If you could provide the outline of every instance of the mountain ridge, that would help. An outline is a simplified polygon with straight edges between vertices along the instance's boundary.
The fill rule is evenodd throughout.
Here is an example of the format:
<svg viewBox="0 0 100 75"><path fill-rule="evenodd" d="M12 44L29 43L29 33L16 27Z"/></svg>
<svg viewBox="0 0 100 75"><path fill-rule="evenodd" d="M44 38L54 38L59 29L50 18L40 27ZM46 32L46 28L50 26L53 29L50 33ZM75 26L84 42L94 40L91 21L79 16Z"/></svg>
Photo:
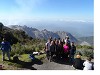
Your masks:
<svg viewBox="0 0 100 75"><path fill-rule="evenodd" d="M49 37L58 38L64 39L67 35L69 36L71 41L78 42L78 40L72 35L68 32L62 31L48 31L47 29L41 30L41 31L35 28L25 26L24 24L24 26L16 25L12 25L8 27L11 27L9 28L21 30L25 31L28 35L34 38L37 38L48 39Z"/></svg>
<svg viewBox="0 0 100 75"><path fill-rule="evenodd" d="M78 38L79 42L84 42L85 41L89 43L89 44L93 46L94 44L94 36L90 36L88 37L82 37Z"/></svg>
<svg viewBox="0 0 100 75"><path fill-rule="evenodd" d="M53 37L53 38L61 38L61 39L65 39L65 38L67 35L70 37L71 42L74 41L76 43L81 45L81 44L84 44L85 45L86 44L86 45L90 45L93 46L94 45L93 36L88 36L88 37L80 37L80 38L76 38L75 36L73 36L74 35L68 32L65 32L65 31L50 31L44 28L43 30L39 30L35 28L29 27L24 25L24 26L20 26L20 25L11 25L10 28L15 30L18 29L18 30L22 30L25 31L27 35L28 34L30 36L34 38L46 39L47 40L49 37ZM85 40L85 43L84 43ZM86 43L86 42L88 42ZM88 44L87 43L88 43Z"/></svg>

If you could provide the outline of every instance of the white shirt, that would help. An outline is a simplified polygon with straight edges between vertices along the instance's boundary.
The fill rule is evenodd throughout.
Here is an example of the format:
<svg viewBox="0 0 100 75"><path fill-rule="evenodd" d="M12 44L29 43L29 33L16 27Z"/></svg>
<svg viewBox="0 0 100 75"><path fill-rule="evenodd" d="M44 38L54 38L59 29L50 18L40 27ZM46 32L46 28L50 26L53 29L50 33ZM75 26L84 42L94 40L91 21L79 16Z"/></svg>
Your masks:
<svg viewBox="0 0 100 75"><path fill-rule="evenodd" d="M48 42L46 44L48 52L50 49L50 42Z"/></svg>
<svg viewBox="0 0 100 75"><path fill-rule="evenodd" d="M87 60L82 64L85 66L83 70L92 70L93 64Z"/></svg>
<svg viewBox="0 0 100 75"><path fill-rule="evenodd" d="M69 39L65 39L64 42L66 43L70 43L70 40Z"/></svg>

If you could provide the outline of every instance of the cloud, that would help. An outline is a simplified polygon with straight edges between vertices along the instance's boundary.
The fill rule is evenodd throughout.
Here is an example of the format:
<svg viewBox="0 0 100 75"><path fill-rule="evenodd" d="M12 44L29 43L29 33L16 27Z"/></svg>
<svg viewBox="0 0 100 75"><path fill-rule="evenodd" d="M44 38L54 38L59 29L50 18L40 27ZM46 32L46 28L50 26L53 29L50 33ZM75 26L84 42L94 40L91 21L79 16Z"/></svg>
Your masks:
<svg viewBox="0 0 100 75"><path fill-rule="evenodd" d="M55 16L54 14L54 16L46 15L41 15L41 16L34 13L34 10L36 13L36 10L44 4L48 3L48 0L14 0L14 1L16 5L16 9L13 9L11 13L8 14L8 11L6 15L6 13L0 13L0 21L4 22L4 23L9 25L12 24L19 24L19 22L32 21L38 21L43 20L41 21L45 20L48 21L46 20L51 21L49 20L56 21L63 21L61 22L66 21L66 22L69 21L67 22L72 21L70 22L74 21L81 22L86 22L83 20L76 20L76 17L75 20L71 20L73 19L69 17L68 18L64 16L65 17L61 17L59 14L59 16Z"/></svg>
<svg viewBox="0 0 100 75"><path fill-rule="evenodd" d="M29 12L29 13L33 12L36 8L46 2L48 0L15 0L16 3L21 11Z"/></svg>
<svg viewBox="0 0 100 75"><path fill-rule="evenodd" d="M11 13L7 14L6 13L2 13L2 15L0 12L0 20L5 23L9 24L17 24L21 21L30 20L34 20L36 17L34 13L35 9L39 7L37 6L39 6L45 3L45 1L48 1L46 0L14 0L14 1L16 4L16 9L13 9ZM5 22L5 21L6 21L7 22Z"/></svg>

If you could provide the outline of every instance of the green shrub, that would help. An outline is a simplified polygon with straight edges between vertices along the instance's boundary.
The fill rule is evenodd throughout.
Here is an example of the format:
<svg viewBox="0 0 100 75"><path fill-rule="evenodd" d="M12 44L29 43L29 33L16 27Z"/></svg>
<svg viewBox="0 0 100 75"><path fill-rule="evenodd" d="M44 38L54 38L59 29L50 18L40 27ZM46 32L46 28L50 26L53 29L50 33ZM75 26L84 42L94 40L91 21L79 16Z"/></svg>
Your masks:
<svg viewBox="0 0 100 75"><path fill-rule="evenodd" d="M76 50L76 55L78 51L79 52L82 54L82 56L87 57L95 58L94 57L94 50L90 49L79 49L81 50Z"/></svg>
<svg viewBox="0 0 100 75"><path fill-rule="evenodd" d="M92 46L82 45L84 46L78 45L75 47L78 49L94 49L94 47Z"/></svg>
<svg viewBox="0 0 100 75"><path fill-rule="evenodd" d="M12 45L11 56L18 54L20 55L23 54L29 54L34 52L32 51L38 51L39 52L44 49L44 45L45 41L44 40L36 39L32 39L30 42L29 40L25 39L25 41L27 40L27 42L21 42L17 42L17 43Z"/></svg>
<svg viewBox="0 0 100 75"><path fill-rule="evenodd" d="M84 50L83 53L84 56L94 58L94 54L93 50Z"/></svg>
<svg viewBox="0 0 100 75"><path fill-rule="evenodd" d="M12 47L11 56L15 55L16 54L20 54L18 55L24 54L28 54L33 52L34 50L35 52L35 49L33 45L22 45L19 43L15 44L13 44Z"/></svg>
<svg viewBox="0 0 100 75"><path fill-rule="evenodd" d="M0 49L0 54L1 56L2 52Z"/></svg>
<svg viewBox="0 0 100 75"><path fill-rule="evenodd" d="M35 47L35 51L38 52L40 51L39 47Z"/></svg>

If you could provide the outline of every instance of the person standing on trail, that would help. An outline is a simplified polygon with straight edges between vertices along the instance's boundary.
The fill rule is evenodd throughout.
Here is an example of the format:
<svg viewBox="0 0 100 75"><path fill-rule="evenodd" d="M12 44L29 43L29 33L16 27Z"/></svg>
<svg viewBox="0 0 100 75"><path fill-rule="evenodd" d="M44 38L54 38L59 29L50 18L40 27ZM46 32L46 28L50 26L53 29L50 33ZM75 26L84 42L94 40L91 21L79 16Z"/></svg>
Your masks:
<svg viewBox="0 0 100 75"><path fill-rule="evenodd" d="M63 45L61 40L59 40L58 45L58 58L60 59L62 57L63 51Z"/></svg>
<svg viewBox="0 0 100 75"><path fill-rule="evenodd" d="M68 57L69 51L69 47L67 42L66 41L63 47L64 53L64 58L67 59Z"/></svg>
<svg viewBox="0 0 100 75"><path fill-rule="evenodd" d="M69 36L67 36L66 35L65 40L64 42L68 44L69 48L69 51L71 49L70 40L69 41Z"/></svg>
<svg viewBox="0 0 100 75"><path fill-rule="evenodd" d="M71 44L70 55L69 53L70 58L70 62L74 63L73 62L74 60L74 56L76 52L76 45L75 47L74 42L72 42Z"/></svg>
<svg viewBox="0 0 100 75"><path fill-rule="evenodd" d="M50 53L50 49L51 39L48 39L48 40L45 46L46 47L45 50L47 58L49 61Z"/></svg>
<svg viewBox="0 0 100 75"><path fill-rule="evenodd" d="M10 61L10 54L11 48L10 43L5 39L7 38L3 38L3 42L2 40L1 44L2 56L2 61L6 60L5 59L5 55L6 53L8 58Z"/></svg>
<svg viewBox="0 0 100 75"><path fill-rule="evenodd" d="M58 60L59 57L59 49L58 45L59 41L57 39L55 42L55 53Z"/></svg>
<svg viewBox="0 0 100 75"><path fill-rule="evenodd" d="M54 60L53 59L53 55L55 54L55 42L53 41L51 41L50 50L50 61Z"/></svg>

